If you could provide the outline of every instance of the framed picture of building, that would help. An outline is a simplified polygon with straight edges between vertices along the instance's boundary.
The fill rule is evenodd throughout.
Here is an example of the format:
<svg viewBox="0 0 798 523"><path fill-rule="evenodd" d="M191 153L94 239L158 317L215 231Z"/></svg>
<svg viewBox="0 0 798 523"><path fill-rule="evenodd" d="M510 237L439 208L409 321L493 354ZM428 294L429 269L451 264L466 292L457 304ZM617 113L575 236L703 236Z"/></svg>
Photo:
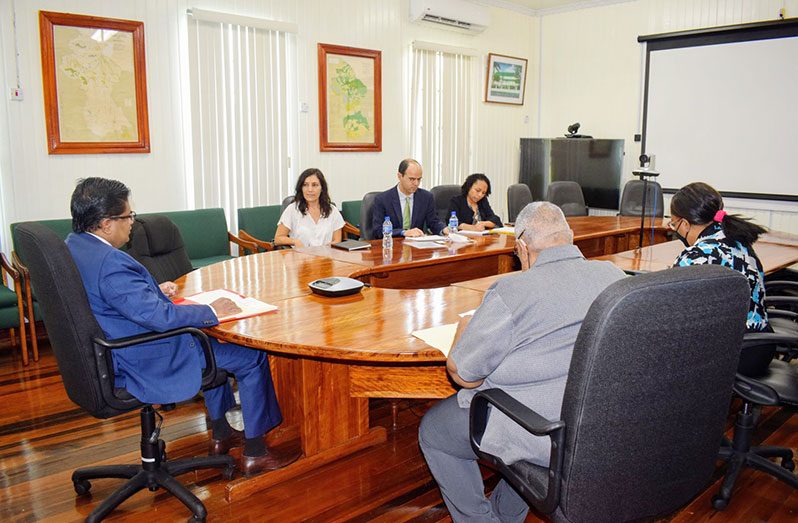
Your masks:
<svg viewBox="0 0 798 523"><path fill-rule="evenodd" d="M142 22L71 14L39 11L44 100L49 154L150 153L145 69L144 27Z"/></svg>
<svg viewBox="0 0 798 523"><path fill-rule="evenodd" d="M485 102L522 105L524 101L527 59L489 53L488 58L486 79Z"/></svg>
<svg viewBox="0 0 798 523"><path fill-rule="evenodd" d="M318 54L320 151L381 151L381 51L318 43Z"/></svg>

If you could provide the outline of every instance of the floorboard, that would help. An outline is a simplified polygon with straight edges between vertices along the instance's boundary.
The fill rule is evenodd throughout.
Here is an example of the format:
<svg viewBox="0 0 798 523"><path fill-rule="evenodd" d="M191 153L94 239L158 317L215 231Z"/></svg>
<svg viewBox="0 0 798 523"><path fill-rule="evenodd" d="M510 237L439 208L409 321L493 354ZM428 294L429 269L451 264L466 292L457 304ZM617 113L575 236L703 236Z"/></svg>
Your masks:
<svg viewBox="0 0 798 523"><path fill-rule="evenodd" d="M41 340L41 360L23 368L17 349L0 339L0 522L52 521L57 522L82 521L96 505L117 487L121 480L94 480L90 496L75 496L70 479L73 469L97 464L136 463L138 459L139 422L138 411L103 421L89 416L69 400L61 384L57 366L46 340ZM208 521L259 522L277 521L344 522L442 522L451 520L417 446L417 426L429 403L421 401L401 401L398 430L389 433L388 441L234 503L226 503L224 493L225 482L217 471L185 474L179 478L204 502L209 513ZM727 511L715 512L709 503L723 472L720 467L708 488L678 512L663 519L674 523L752 521L785 522L798 520L798 492L768 476L749 469L742 474L734 497ZM163 434L170 458L197 456L207 453L208 435L207 420L201 401L195 398L164 414ZM108 521L152 522L157 521L185 521L190 514L180 502L165 493L144 491L130 499L108 517ZM782 409L764 410L756 438L771 444L798 447L798 416ZM389 427L392 419L389 402L375 399L370 414L374 424ZM498 478L485 469L487 489L492 490ZM241 426L240 412L231 412L231 423ZM542 521L532 513L527 521Z"/></svg>

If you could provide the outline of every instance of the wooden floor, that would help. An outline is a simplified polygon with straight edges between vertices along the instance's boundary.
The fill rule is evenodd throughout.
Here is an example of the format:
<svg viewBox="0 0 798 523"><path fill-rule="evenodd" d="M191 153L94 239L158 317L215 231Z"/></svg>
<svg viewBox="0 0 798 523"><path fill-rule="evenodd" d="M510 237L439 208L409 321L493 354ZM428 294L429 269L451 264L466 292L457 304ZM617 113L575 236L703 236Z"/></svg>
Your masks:
<svg viewBox="0 0 798 523"><path fill-rule="evenodd" d="M138 462L139 423L137 411L108 420L95 420L69 401L62 386L56 365L47 343L43 342L41 361L22 368L20 356L4 340L0 345L0 521L80 521L120 484L120 480L94 480L91 495L77 497L69 480L73 469L88 465ZM180 477L206 505L210 521L415 521L422 522L449 521L448 515L419 451L416 435L419 419L429 404L422 402L402 402L398 430L390 434L387 442L255 495L245 501L228 504L224 498L225 482L217 472L184 475ZM712 486L668 520L676 522L798 521L798 492L759 472L745 471L729 508L721 513L711 509L709 500L717 487ZM191 401L164 415L163 436L170 458L200 455L206 453L208 437L206 417L200 401ZM180 502L162 492L143 491L126 502L108 518L113 521L185 521L190 514ZM770 443L798 447L798 416L782 410L767 413L756 435ZM385 401L375 401L370 409L375 424L390 426L390 409ZM487 486L492 489L497 479L486 470ZM240 423L240 414L234 412L234 424ZM540 521L532 515L528 521Z"/></svg>

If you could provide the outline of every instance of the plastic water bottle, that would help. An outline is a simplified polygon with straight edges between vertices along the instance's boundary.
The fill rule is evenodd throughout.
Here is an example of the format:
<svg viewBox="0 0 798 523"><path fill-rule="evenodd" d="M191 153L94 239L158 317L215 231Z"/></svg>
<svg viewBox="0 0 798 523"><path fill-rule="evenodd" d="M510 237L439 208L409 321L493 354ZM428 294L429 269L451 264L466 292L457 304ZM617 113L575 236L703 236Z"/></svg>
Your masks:
<svg viewBox="0 0 798 523"><path fill-rule="evenodd" d="M384 221L382 225L383 235L382 242L382 246L383 252L392 250L393 242L392 236L393 228L392 223L390 220L389 216L386 215Z"/></svg>
<svg viewBox="0 0 798 523"><path fill-rule="evenodd" d="M455 211L452 211L448 223L449 232L451 233L453 232L457 232L459 223L457 216Z"/></svg>

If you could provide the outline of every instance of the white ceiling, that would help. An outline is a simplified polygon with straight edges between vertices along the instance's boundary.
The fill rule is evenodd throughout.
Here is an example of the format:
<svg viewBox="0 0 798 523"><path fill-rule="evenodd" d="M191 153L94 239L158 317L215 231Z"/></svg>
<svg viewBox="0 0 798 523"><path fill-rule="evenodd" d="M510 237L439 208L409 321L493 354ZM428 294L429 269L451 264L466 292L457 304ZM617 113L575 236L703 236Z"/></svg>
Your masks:
<svg viewBox="0 0 798 523"><path fill-rule="evenodd" d="M605 4L617 3L631 0L470 0L473 2L480 4L512 9L527 14L534 15L545 14L548 12L554 12L565 11Z"/></svg>

